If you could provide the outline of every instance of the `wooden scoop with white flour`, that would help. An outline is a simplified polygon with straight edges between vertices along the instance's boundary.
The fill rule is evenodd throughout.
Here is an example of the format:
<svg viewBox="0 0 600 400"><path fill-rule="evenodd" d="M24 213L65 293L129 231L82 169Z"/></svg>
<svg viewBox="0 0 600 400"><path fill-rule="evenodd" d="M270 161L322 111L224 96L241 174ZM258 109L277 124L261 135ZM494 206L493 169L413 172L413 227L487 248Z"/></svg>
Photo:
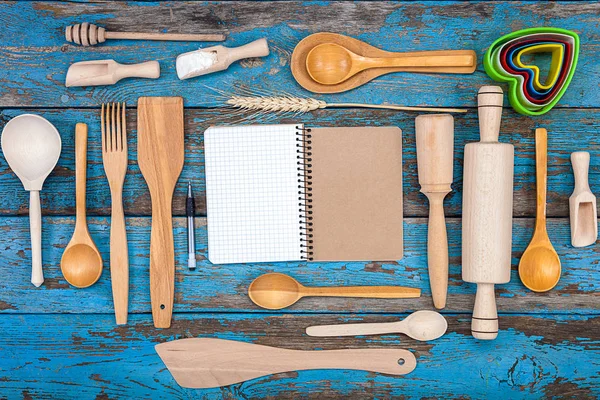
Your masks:
<svg viewBox="0 0 600 400"><path fill-rule="evenodd" d="M176 64L177 74L180 80L187 79L211 73L225 70L234 62L242 59L269 56L269 47L266 39L262 38L247 44L239 47L231 48L219 45L181 54L177 57Z"/></svg>

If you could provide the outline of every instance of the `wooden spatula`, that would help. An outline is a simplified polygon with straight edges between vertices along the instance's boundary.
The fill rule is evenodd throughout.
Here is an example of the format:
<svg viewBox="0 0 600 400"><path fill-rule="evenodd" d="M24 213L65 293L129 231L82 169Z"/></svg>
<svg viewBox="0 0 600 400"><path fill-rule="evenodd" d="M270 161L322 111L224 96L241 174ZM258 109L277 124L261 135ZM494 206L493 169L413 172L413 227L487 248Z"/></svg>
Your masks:
<svg viewBox="0 0 600 400"><path fill-rule="evenodd" d="M316 351L305 351L284 349L235 341L209 338L188 338L155 345L156 351L179 385L185 388L211 388L229 385L277 373L314 369L342 369L361 370L394 375L401 375L409 373L416 367L416 358L410 351L396 348L328 350Z"/></svg>
<svg viewBox="0 0 600 400"><path fill-rule="evenodd" d="M152 311L155 328L169 328L171 321L174 292L174 250L172 220L172 199L175 186L183 167L184 155L183 99L179 97L141 97L138 101L138 164L150 191L152 207L152 221L150 251L150 284Z"/></svg>

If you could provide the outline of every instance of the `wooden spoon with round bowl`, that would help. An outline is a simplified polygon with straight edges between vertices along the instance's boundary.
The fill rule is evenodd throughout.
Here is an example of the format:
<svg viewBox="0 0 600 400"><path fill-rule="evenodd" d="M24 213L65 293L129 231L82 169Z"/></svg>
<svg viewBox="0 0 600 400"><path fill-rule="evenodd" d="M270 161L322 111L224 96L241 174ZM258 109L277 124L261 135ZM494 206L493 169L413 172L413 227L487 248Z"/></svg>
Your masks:
<svg viewBox="0 0 600 400"><path fill-rule="evenodd" d="M308 54L306 60L306 69L313 80L324 85L335 85L343 82L362 71L372 68L401 67L467 67L473 65L475 57L469 54L465 54L460 50L456 55L454 51L446 51L444 55L403 55L399 53L394 57L380 57L374 58L358 55L347 48L335 43L324 43L314 47Z"/></svg>
<svg viewBox="0 0 600 400"><path fill-rule="evenodd" d="M85 288L90 286L96 282L101 276L103 266L102 258L89 233L86 220L86 179L87 157L87 141L88 129L86 124L78 123L76 126L76 221L74 233L62 256L61 263L61 270L66 280L72 285L79 288Z"/></svg>
<svg viewBox="0 0 600 400"><path fill-rule="evenodd" d="M530 243L521 258L518 269L519 275L522 282L529 289L536 292L543 292L548 291L555 287L561 276L561 263L557 253L550 242L546 226L547 158L547 129L539 128L535 131L536 153L536 169L537 203L535 230Z"/></svg>
<svg viewBox="0 0 600 400"><path fill-rule="evenodd" d="M305 287L291 277L287 275L279 273L270 273L259 276L250 285L248 291L249 296L254 303L259 306L268 309L282 309L291 306L304 296L348 297L375 298L413 298L420 297L420 289L395 286L359 286L337 287Z"/></svg>

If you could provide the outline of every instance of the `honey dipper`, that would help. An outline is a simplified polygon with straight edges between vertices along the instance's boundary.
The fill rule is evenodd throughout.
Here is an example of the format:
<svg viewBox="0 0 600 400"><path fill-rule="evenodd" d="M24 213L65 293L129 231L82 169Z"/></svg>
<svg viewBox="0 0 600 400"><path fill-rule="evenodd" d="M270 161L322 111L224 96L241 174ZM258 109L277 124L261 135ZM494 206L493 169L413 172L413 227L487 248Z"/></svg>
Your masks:
<svg viewBox="0 0 600 400"><path fill-rule="evenodd" d="M187 41L224 41L226 36L222 34L186 34L164 33L123 32L110 32L101 27L85 22L85 23L67 26L65 30L65 37L67 41L85 46L92 46L104 42L108 39L150 40Z"/></svg>

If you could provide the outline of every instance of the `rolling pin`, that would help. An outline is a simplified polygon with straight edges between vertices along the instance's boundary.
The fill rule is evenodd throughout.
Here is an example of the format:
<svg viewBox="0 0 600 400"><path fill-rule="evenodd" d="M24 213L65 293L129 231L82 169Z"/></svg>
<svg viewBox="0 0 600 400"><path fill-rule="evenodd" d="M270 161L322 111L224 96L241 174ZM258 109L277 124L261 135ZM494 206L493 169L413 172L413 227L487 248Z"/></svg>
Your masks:
<svg viewBox="0 0 600 400"><path fill-rule="evenodd" d="M499 86L483 86L478 92L478 110L481 142L466 144L464 154L462 245L462 276L464 281L478 284L471 327L473 336L478 339L490 340L496 338L498 333L498 319L495 299L494 284L509 283L511 268L512 233L513 176L514 170L514 147L510 144L498 142L503 100L503 92Z"/></svg>
<svg viewBox="0 0 600 400"><path fill-rule="evenodd" d="M416 130L416 142L418 173L418 178L422 193L428 198L429 204L428 237L427 250L429 278L433 301L436 308L441 309L445 307L448 287L448 245L443 202L446 195L450 192L453 179L454 120L450 114L419 115L415 120Z"/></svg>

